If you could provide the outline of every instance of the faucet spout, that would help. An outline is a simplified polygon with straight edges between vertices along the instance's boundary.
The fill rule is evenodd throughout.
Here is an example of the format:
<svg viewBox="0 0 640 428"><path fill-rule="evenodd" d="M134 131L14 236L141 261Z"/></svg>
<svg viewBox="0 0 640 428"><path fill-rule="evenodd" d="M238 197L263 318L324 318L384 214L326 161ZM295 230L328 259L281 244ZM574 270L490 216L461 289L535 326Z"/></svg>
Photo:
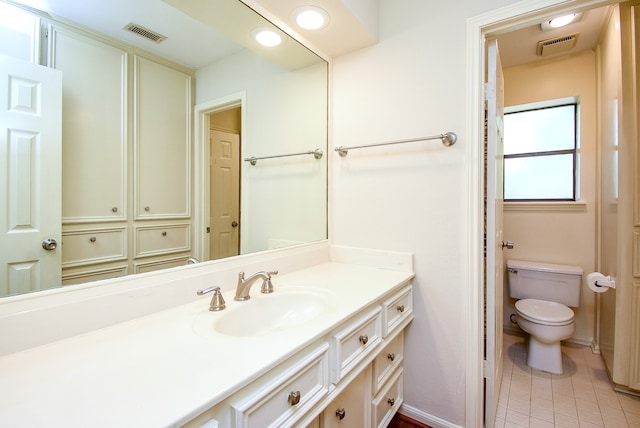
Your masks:
<svg viewBox="0 0 640 428"><path fill-rule="evenodd" d="M262 279L261 293L272 293L274 290L273 285L271 280L271 276L276 274L279 272L277 271L266 272L262 271L254 274L246 278L244 272L239 272L236 293L234 299L238 301L250 300L250 288L258 279Z"/></svg>

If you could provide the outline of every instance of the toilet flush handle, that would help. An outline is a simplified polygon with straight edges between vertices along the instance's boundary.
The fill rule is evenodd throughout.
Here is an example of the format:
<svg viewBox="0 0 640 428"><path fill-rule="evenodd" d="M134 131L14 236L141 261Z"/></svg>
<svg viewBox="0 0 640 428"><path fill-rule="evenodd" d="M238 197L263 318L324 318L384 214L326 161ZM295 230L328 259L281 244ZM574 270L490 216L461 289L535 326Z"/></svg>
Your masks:
<svg viewBox="0 0 640 428"><path fill-rule="evenodd" d="M502 241L501 244L502 248L513 249L514 247L514 242L512 241Z"/></svg>

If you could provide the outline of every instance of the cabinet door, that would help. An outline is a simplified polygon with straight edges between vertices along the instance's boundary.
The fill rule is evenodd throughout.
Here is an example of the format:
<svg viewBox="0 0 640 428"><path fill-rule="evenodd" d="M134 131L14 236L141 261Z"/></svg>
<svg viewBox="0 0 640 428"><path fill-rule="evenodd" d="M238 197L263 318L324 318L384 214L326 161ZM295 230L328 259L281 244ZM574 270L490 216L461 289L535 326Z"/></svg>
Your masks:
<svg viewBox="0 0 640 428"><path fill-rule="evenodd" d="M134 57L134 137L135 211L137 219L166 218L184 218L190 216L190 168L191 76L143 58Z"/></svg>
<svg viewBox="0 0 640 428"><path fill-rule="evenodd" d="M88 38L68 29L51 26L49 33L49 66L62 71L63 78L62 127L62 223L76 223L117 220L124 220L126 213L126 201L127 93L127 53L104 43Z"/></svg>
<svg viewBox="0 0 640 428"><path fill-rule="evenodd" d="M326 408L323 414L323 428L342 427L365 427L370 425L367 419L368 413L367 411L370 401L371 394L368 385L371 383L367 381L369 378L370 368L368 367L354 379Z"/></svg>

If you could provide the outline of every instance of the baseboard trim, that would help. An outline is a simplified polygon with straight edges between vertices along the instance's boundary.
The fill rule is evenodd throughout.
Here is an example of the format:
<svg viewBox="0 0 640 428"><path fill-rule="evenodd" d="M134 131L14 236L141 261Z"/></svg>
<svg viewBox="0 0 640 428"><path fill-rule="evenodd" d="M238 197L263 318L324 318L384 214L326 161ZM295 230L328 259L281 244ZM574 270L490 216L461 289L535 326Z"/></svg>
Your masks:
<svg viewBox="0 0 640 428"><path fill-rule="evenodd" d="M403 404L400 409L399 413L406 416L419 422L427 425L433 428L462 428L462 426L458 425L452 423L437 417L429 414L407 404Z"/></svg>

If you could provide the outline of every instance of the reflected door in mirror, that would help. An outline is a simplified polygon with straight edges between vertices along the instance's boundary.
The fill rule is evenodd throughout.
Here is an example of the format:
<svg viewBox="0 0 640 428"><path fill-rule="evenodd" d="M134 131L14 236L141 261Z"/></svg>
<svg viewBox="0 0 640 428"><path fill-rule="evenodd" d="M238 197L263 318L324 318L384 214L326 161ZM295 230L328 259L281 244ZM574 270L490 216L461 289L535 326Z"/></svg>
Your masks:
<svg viewBox="0 0 640 428"><path fill-rule="evenodd" d="M238 134L211 129L210 134L210 148L211 188L210 207L211 212L210 259L219 259L239 254L239 239L240 227L239 223L240 191L239 186L240 156L239 152L240 138Z"/></svg>
<svg viewBox="0 0 640 428"><path fill-rule="evenodd" d="M0 278L2 286L0 296L14 295L60 285L61 259L60 250L56 243L61 242L61 207L60 200L61 138L60 107L62 103L62 76L60 72L24 61L0 55L0 124L0 162L3 172L0 176L0 188L10 209L0 209Z"/></svg>

